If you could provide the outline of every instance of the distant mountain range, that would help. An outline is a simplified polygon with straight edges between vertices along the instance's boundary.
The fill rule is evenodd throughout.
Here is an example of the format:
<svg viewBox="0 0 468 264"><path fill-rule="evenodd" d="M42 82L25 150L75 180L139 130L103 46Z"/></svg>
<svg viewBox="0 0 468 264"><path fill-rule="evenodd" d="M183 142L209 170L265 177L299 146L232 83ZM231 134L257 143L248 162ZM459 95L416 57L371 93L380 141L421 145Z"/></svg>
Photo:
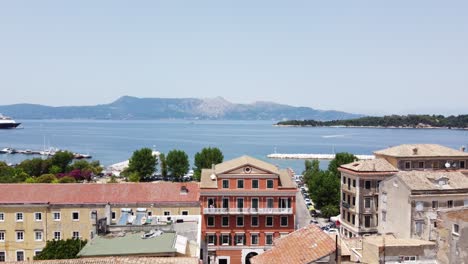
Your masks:
<svg viewBox="0 0 468 264"><path fill-rule="evenodd" d="M55 107L32 104L20 104L0 106L0 113L7 115L19 120L24 119L98 119L121 120L166 119L180 119L245 120L303 120L307 119L320 120L335 120L348 119L362 117L361 115L331 110L326 111L313 109L308 107L297 107L269 102L257 102L250 104L238 104L232 103L220 97L206 99L186 98L168 99L170 98L139 98L127 96L123 96L112 103L92 106L67 106Z"/></svg>

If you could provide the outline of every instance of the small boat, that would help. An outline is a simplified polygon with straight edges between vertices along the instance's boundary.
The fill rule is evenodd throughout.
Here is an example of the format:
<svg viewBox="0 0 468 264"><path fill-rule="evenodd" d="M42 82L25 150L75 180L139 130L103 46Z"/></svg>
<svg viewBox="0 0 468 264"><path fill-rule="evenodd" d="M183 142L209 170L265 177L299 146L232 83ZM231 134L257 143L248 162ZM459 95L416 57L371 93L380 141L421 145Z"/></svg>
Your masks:
<svg viewBox="0 0 468 264"><path fill-rule="evenodd" d="M9 117L5 116L1 114L0 115L0 129L10 129L18 127L21 123L16 123L15 120L14 120Z"/></svg>
<svg viewBox="0 0 468 264"><path fill-rule="evenodd" d="M0 154L9 154L13 153L14 150L11 148L5 148L0 150Z"/></svg>

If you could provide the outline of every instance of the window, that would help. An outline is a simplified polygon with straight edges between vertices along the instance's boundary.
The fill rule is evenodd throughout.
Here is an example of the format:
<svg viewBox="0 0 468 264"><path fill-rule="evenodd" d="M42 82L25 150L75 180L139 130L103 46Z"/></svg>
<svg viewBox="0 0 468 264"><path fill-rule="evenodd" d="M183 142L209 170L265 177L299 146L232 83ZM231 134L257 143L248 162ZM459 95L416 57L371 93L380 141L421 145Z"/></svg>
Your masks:
<svg viewBox="0 0 468 264"><path fill-rule="evenodd" d="M382 211L382 221L385 222L386 222L386 211Z"/></svg>
<svg viewBox="0 0 468 264"><path fill-rule="evenodd" d="M288 226L288 217L286 216L281 216L280 223L282 227L284 227Z"/></svg>
<svg viewBox="0 0 468 264"><path fill-rule="evenodd" d="M365 189L371 189L371 181L365 181Z"/></svg>
<svg viewBox="0 0 468 264"><path fill-rule="evenodd" d="M77 231L73 231L72 236L73 239L79 239L80 237L80 233Z"/></svg>
<svg viewBox="0 0 468 264"><path fill-rule="evenodd" d="M224 189L230 188L229 187L229 180L228 179L224 179L222 182L222 185Z"/></svg>
<svg viewBox="0 0 468 264"><path fill-rule="evenodd" d="M22 212L18 212L17 214L16 212L16 221L19 222L23 222L24 218L24 216Z"/></svg>
<svg viewBox="0 0 468 264"><path fill-rule="evenodd" d="M259 219L258 216L252 216L251 219L251 226L256 227L258 227L259 223Z"/></svg>
<svg viewBox="0 0 468 264"><path fill-rule="evenodd" d="M24 261L24 251L16 251L16 261Z"/></svg>
<svg viewBox="0 0 468 264"><path fill-rule="evenodd" d="M351 217L352 221L353 226L355 223L355 215L352 215L352 219Z"/></svg>
<svg viewBox="0 0 468 264"><path fill-rule="evenodd" d="M79 221L79 212L72 212L72 220L75 221Z"/></svg>
<svg viewBox="0 0 468 264"><path fill-rule="evenodd" d="M42 221L42 213L41 212L37 212L33 215L35 215L35 221Z"/></svg>
<svg viewBox="0 0 468 264"><path fill-rule="evenodd" d="M273 208L274 199L272 198L267 198L267 208Z"/></svg>
<svg viewBox="0 0 468 264"><path fill-rule="evenodd" d="M54 240L60 240L61 238L61 232L57 231L55 231L54 234Z"/></svg>
<svg viewBox="0 0 468 264"><path fill-rule="evenodd" d="M237 216L236 221L237 228L238 227L243 227L244 225L244 217L242 216Z"/></svg>
<svg viewBox="0 0 468 264"><path fill-rule="evenodd" d="M215 235L211 235L213 234L207 236L208 240L207 238L208 242L208 245L215 245L215 237L216 239Z"/></svg>
<svg viewBox="0 0 468 264"><path fill-rule="evenodd" d="M364 220L364 225L367 229L368 228L371 226L371 216L367 215L365 217L364 215L365 222Z"/></svg>
<svg viewBox="0 0 468 264"><path fill-rule="evenodd" d="M424 202L420 201L417 201L416 204L416 211L423 211L424 209Z"/></svg>
<svg viewBox="0 0 468 264"><path fill-rule="evenodd" d="M453 200L449 200L447 203L447 206L448 208L452 208L453 206Z"/></svg>
<svg viewBox="0 0 468 264"><path fill-rule="evenodd" d="M350 199L350 197L352 196L348 195L347 196L347 203L350 204L351 197Z"/></svg>
<svg viewBox="0 0 468 264"><path fill-rule="evenodd" d="M353 187L356 187L356 181L357 180L353 179L352 184Z"/></svg>
<svg viewBox="0 0 468 264"><path fill-rule="evenodd" d="M61 216L60 212L53 212L53 217L54 221L60 221L61 217Z"/></svg>
<svg viewBox="0 0 468 264"><path fill-rule="evenodd" d="M350 222L350 212L347 212L347 222Z"/></svg>
<svg viewBox="0 0 468 264"><path fill-rule="evenodd" d="M343 181L343 184L346 184L346 177L343 176L343 180L342 178Z"/></svg>
<svg viewBox="0 0 468 264"><path fill-rule="evenodd" d="M229 216L223 216L222 219L222 226L224 227L228 227L229 225Z"/></svg>
<svg viewBox="0 0 468 264"><path fill-rule="evenodd" d="M259 205L259 199L257 198L252 198L251 201L251 207L255 209L258 209Z"/></svg>
<svg viewBox="0 0 468 264"><path fill-rule="evenodd" d="M273 217L271 216L267 216L266 219L266 226L268 227L272 227L273 225Z"/></svg>
<svg viewBox="0 0 468 264"><path fill-rule="evenodd" d="M214 216L208 216L207 219L207 226L212 227L215 225L215 220Z"/></svg>
<svg viewBox="0 0 468 264"><path fill-rule="evenodd" d="M34 256L37 256L43 251L39 249L40 250L34 250Z"/></svg>
<svg viewBox="0 0 468 264"><path fill-rule="evenodd" d="M411 169L411 162L410 161L406 161L405 164L405 169Z"/></svg>
<svg viewBox="0 0 468 264"><path fill-rule="evenodd" d="M16 241L24 241L24 232L22 231L17 231L16 234Z"/></svg>
<svg viewBox="0 0 468 264"><path fill-rule="evenodd" d="M415 221L415 230L416 234L420 235L422 233L423 229L423 227L424 221Z"/></svg>
<svg viewBox="0 0 468 264"><path fill-rule="evenodd" d="M113 211L111 213L111 218L112 220L116 220L116 213L117 212Z"/></svg>
<svg viewBox="0 0 468 264"><path fill-rule="evenodd" d="M3 212L0 212L0 222L3 222L5 220L5 216Z"/></svg>
<svg viewBox="0 0 468 264"><path fill-rule="evenodd" d="M259 243L259 235L257 234L251 234L251 245L258 245Z"/></svg>
<svg viewBox="0 0 468 264"><path fill-rule="evenodd" d="M226 209L230 208L229 207L229 198L223 198L222 201L222 207Z"/></svg>
<svg viewBox="0 0 468 264"><path fill-rule="evenodd" d="M221 241L222 245L229 245L230 235L228 234L222 234L221 237Z"/></svg>
<svg viewBox="0 0 468 264"><path fill-rule="evenodd" d="M270 179L271 180L267 180L267 188L271 189L272 188L274 187L274 181Z"/></svg>
<svg viewBox="0 0 468 264"><path fill-rule="evenodd" d="M242 198L237 198L237 208L241 209L244 208L244 199Z"/></svg>
<svg viewBox="0 0 468 264"><path fill-rule="evenodd" d="M43 232L41 231L35 231L35 241L42 241L43 239Z"/></svg>
<svg viewBox="0 0 468 264"><path fill-rule="evenodd" d="M432 166L433 168L434 169L438 169L439 167L439 162L433 162Z"/></svg>
<svg viewBox="0 0 468 264"><path fill-rule="evenodd" d="M438 209L438 201L432 201L432 209Z"/></svg>
<svg viewBox="0 0 468 264"><path fill-rule="evenodd" d="M273 243L273 234L266 234L265 239L265 244L268 245L272 245Z"/></svg>
<svg viewBox="0 0 468 264"><path fill-rule="evenodd" d="M236 233L235 238L236 245L244 245L244 234L237 234Z"/></svg>
<svg viewBox="0 0 468 264"><path fill-rule="evenodd" d="M419 166L419 168L424 168L424 162L420 161L418 164Z"/></svg>
<svg viewBox="0 0 468 264"><path fill-rule="evenodd" d="M2 231L0 233L0 242L4 242L5 240L5 233L6 232Z"/></svg>
<svg viewBox="0 0 468 264"><path fill-rule="evenodd" d="M148 216L152 216L152 212L150 211L148 211L147 214Z"/></svg>
<svg viewBox="0 0 468 264"><path fill-rule="evenodd" d="M170 211L164 211L163 215L164 213L164 216L169 216L170 215Z"/></svg>
<svg viewBox="0 0 468 264"><path fill-rule="evenodd" d="M5 262L6 261L6 257L5 252L0 252L0 262Z"/></svg>
<svg viewBox="0 0 468 264"><path fill-rule="evenodd" d="M465 161L460 161L460 162L459 165L460 163L460 168L465 168Z"/></svg>
<svg viewBox="0 0 468 264"><path fill-rule="evenodd" d="M403 256L399 258L401 259L405 262L415 262L417 260L416 256Z"/></svg>
<svg viewBox="0 0 468 264"><path fill-rule="evenodd" d="M353 196L352 199L352 205L355 206L356 199L357 198Z"/></svg>
<svg viewBox="0 0 468 264"><path fill-rule="evenodd" d="M237 182L237 188L239 189L243 189L244 187L244 180L240 179L238 179Z"/></svg>
<svg viewBox="0 0 468 264"><path fill-rule="evenodd" d="M342 197L343 201L346 201L346 193L344 192L342 192Z"/></svg>
<svg viewBox="0 0 468 264"><path fill-rule="evenodd" d="M348 190L350 190L351 183L351 179L349 177L348 179Z"/></svg>
<svg viewBox="0 0 468 264"><path fill-rule="evenodd" d="M453 224L452 233L455 235L459 236L459 225L457 224Z"/></svg>
<svg viewBox="0 0 468 264"><path fill-rule="evenodd" d="M253 179L252 182L252 188L256 189L259 188L259 183L258 179Z"/></svg>
<svg viewBox="0 0 468 264"><path fill-rule="evenodd" d="M365 198L364 201L364 207L368 209L371 207L371 199L369 198Z"/></svg>
<svg viewBox="0 0 468 264"><path fill-rule="evenodd" d="M188 215L188 211L184 210L186 211L182 211L182 215Z"/></svg>

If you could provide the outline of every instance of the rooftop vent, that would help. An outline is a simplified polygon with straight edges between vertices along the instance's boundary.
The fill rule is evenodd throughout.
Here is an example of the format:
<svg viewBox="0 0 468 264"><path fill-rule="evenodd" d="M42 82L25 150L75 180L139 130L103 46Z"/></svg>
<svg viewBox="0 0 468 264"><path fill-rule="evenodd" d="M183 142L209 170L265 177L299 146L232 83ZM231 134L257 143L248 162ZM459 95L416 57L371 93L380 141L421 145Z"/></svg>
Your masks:
<svg viewBox="0 0 468 264"><path fill-rule="evenodd" d="M413 148L413 155L417 155L418 153L418 148Z"/></svg>
<svg viewBox="0 0 468 264"><path fill-rule="evenodd" d="M465 152L466 148L465 146L461 146L460 149L461 152Z"/></svg>
<svg viewBox="0 0 468 264"><path fill-rule="evenodd" d="M187 194L188 192L188 190L186 186L184 185L182 185L180 189L180 194Z"/></svg>

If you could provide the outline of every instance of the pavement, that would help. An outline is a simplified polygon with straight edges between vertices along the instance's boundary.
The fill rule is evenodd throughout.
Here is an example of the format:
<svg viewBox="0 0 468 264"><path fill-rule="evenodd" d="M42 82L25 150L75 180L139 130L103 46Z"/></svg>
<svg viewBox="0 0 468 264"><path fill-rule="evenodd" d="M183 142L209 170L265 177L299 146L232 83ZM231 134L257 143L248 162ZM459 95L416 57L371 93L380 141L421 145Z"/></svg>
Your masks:
<svg viewBox="0 0 468 264"><path fill-rule="evenodd" d="M308 225L309 225L311 219L312 219L305 203L305 201L299 189L298 188L298 192L296 194L296 229L299 229Z"/></svg>

